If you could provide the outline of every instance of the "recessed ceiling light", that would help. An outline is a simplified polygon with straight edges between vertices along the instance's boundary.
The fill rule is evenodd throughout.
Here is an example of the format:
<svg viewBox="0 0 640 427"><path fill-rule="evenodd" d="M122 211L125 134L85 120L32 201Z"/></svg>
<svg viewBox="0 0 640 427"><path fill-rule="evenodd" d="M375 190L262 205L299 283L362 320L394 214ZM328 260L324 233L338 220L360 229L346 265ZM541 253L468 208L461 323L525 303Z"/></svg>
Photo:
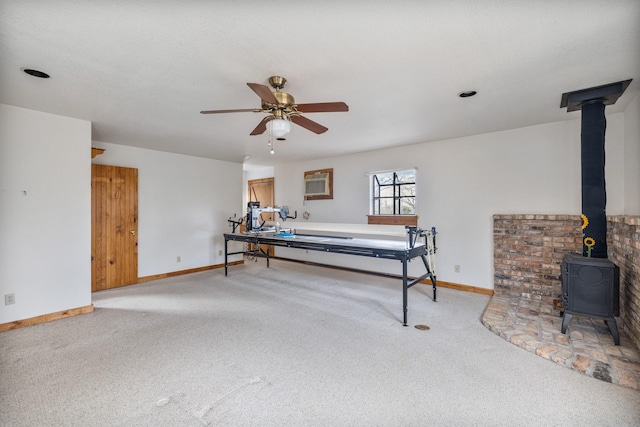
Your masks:
<svg viewBox="0 0 640 427"><path fill-rule="evenodd" d="M49 78L50 76L46 73L45 72L33 69L26 68L22 68L22 71L32 76L40 78Z"/></svg>
<svg viewBox="0 0 640 427"><path fill-rule="evenodd" d="M473 90L469 91L464 91L459 93L458 96L462 98L471 97L477 94L477 92Z"/></svg>

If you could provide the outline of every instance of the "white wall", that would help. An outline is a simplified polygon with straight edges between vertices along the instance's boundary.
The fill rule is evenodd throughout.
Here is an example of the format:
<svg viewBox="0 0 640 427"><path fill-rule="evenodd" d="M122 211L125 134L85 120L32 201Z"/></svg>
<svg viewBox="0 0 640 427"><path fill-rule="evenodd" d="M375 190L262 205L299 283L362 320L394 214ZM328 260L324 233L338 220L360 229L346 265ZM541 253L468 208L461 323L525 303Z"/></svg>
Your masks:
<svg viewBox="0 0 640 427"><path fill-rule="evenodd" d="M90 259L91 223L90 211L91 205L90 166L91 126L90 122L0 104L0 299L0 324L85 306L91 305L91 272ZM15 293L15 305L4 305L3 295Z"/></svg>
<svg viewBox="0 0 640 427"><path fill-rule="evenodd" d="M92 163L138 168L138 210L139 226L138 255L139 259L138 276L141 277L224 263L224 255L219 255L219 251L224 251L223 233L231 231L226 220L237 212L242 213L243 172L242 164L149 150L102 142L94 141L93 146L106 149L105 153L95 158ZM182 261L177 262L178 255Z"/></svg>
<svg viewBox="0 0 640 427"><path fill-rule="evenodd" d="M309 222L366 223L369 186L366 172L417 166L420 227L438 227L438 279L492 289L492 215L496 213L537 213L580 214L580 121L576 120L450 140L276 167L274 171L276 203L298 211L300 221L305 210L311 214ZM0 324L87 305L91 303L90 282L90 168L91 126L89 122L0 104L0 297L14 292L17 304L5 306L0 299ZM108 150L94 162L139 168L139 277L222 263L223 233L229 231L227 217L246 212L243 200L247 179L263 178L243 173L241 164L192 157L98 142L93 144ZM607 214L640 214L640 97L636 97L624 113L607 116ZM302 201L304 171L334 167L334 200ZM397 263L343 256L331 262L397 273ZM299 257L315 259L323 254L291 251ZM454 273L455 264L461 265L461 273ZM414 264L409 272L420 270Z"/></svg>
<svg viewBox="0 0 640 427"><path fill-rule="evenodd" d="M275 167L276 204L289 206L290 211L298 210L300 220L301 212L308 211L312 222L366 223L369 206L368 197L369 186L367 173L371 171L417 167L417 205L420 227L425 228L437 227L437 271L439 280L486 288L493 288L493 268L492 215L502 213L581 214L580 119L487 134L295 164ZM607 116L607 164L608 214L621 214L624 209L624 122L622 113ZM303 201L303 175L306 170L334 168L334 200ZM398 273L400 268L394 264L383 265L379 260L353 259L358 257L343 256L332 261L361 268ZM325 262L328 254L306 254L290 250L276 254ZM417 265L412 265L409 272L414 274L419 270ZM454 273L454 265L461 265L460 273Z"/></svg>
<svg viewBox="0 0 640 427"><path fill-rule="evenodd" d="M640 95L639 93L626 109L624 113L624 137L625 141L624 154L624 178L625 200L625 215L640 215Z"/></svg>

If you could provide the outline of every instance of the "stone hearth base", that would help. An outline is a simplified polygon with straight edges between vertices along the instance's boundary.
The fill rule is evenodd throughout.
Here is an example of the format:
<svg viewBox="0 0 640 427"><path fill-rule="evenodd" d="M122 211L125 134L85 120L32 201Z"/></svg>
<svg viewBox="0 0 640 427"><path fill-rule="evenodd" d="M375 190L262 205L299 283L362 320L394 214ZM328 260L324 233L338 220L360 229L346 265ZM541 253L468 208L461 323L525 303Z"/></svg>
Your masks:
<svg viewBox="0 0 640 427"><path fill-rule="evenodd" d="M562 318L559 310L550 303L512 296L494 295L483 313L482 322L488 329L515 345L546 359L591 377L634 389L640 390L640 353L624 331L620 330L620 346L615 346L611 333L603 320L574 315L567 329L567 335L561 333Z"/></svg>

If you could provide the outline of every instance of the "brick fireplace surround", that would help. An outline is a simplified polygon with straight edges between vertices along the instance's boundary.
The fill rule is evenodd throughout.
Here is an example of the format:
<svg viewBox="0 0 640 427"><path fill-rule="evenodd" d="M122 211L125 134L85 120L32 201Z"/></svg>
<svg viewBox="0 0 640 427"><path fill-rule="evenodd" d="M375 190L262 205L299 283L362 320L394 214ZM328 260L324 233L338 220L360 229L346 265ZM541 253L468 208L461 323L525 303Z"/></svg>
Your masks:
<svg viewBox="0 0 640 427"><path fill-rule="evenodd" d="M640 390L640 288L640 216L608 216L608 258L620 268L620 316L617 321L621 334L621 346L615 346L604 321L575 315L565 335L561 333L560 307L556 306L561 294L560 264L565 253L582 253L581 228L582 221L580 215L494 215L494 294L481 319L487 328L516 345L555 362L596 378Z"/></svg>

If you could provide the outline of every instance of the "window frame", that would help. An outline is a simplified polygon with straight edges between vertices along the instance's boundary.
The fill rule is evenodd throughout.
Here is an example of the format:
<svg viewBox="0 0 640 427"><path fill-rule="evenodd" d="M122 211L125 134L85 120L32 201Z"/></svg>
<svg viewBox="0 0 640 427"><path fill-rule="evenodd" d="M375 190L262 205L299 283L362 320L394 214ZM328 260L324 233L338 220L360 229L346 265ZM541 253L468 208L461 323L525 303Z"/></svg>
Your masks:
<svg viewBox="0 0 640 427"><path fill-rule="evenodd" d="M418 226L418 208L416 200L417 200L417 180L418 170L417 166L412 168L396 169L392 170L373 172L369 174L370 178L369 183L369 211L371 214L367 216L367 224L390 225ZM414 214L394 214L396 215L375 214L374 198L375 194L374 181L377 177L376 175L405 172L406 171L413 171L414 175L413 186L413 200Z"/></svg>
<svg viewBox="0 0 640 427"><path fill-rule="evenodd" d="M371 173L370 189L369 194L369 208L370 216L414 216L417 214L416 197L416 177L418 168L408 168L406 169L399 169L388 171ZM391 200L393 212L387 213L380 213L382 200ZM402 213L403 200L412 200L413 209L413 213ZM405 182L398 178L398 175L408 171L413 171L413 181ZM391 175L392 179L390 183L381 183L377 176L384 175ZM413 190L412 195L406 195L402 190L408 186L412 186ZM385 188L391 188L392 195L382 195Z"/></svg>

